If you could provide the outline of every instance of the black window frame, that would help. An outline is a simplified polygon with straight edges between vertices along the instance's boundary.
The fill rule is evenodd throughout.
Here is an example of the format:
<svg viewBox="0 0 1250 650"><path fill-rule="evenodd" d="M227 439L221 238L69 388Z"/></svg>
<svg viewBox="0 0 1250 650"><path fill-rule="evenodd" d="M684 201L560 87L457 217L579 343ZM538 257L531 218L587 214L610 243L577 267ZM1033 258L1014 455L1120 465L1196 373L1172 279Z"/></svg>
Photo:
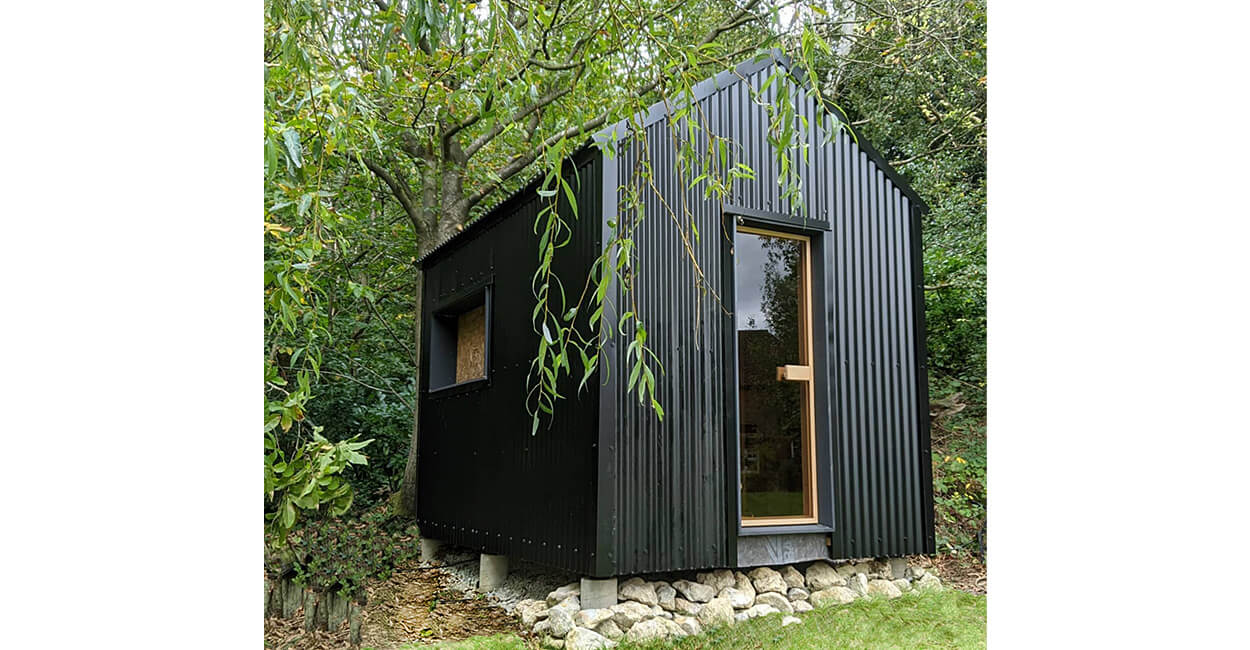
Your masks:
<svg viewBox="0 0 1250 650"><path fill-rule="evenodd" d="M425 324L428 332L429 348L425 354L429 370L427 394L447 395L487 387L490 382L492 366L493 312L493 283L489 282L464 289L440 301ZM478 307L484 307L484 361L483 376L461 382L455 382L456 359L458 350L457 332L459 316Z"/></svg>
<svg viewBox="0 0 1250 650"><path fill-rule="evenodd" d="M836 381L831 364L829 345L831 324L828 313L832 246L832 226L829 222L735 205L727 205L723 210L724 224L734 232L740 227L779 231L809 237L811 247L810 254L812 293L813 372L824 385L814 388L816 415L816 488L820 495L816 523L743 526L740 495L731 498L730 530L737 530L737 537L807 533L827 533L835 531L837 513L836 502L840 495L835 492L839 469L834 465L836 438L834 423L838 416L832 397ZM740 424L738 419L737 368L737 331L727 332L726 353L733 361L732 384L726 390L726 402L733 405L726 413L733 422L725 428L733 434L727 440L728 459L735 465L730 467L728 489L731 495L739 492L741 483ZM725 243L722 251L725 261L725 272L733 287L736 302L736 281L730 243Z"/></svg>

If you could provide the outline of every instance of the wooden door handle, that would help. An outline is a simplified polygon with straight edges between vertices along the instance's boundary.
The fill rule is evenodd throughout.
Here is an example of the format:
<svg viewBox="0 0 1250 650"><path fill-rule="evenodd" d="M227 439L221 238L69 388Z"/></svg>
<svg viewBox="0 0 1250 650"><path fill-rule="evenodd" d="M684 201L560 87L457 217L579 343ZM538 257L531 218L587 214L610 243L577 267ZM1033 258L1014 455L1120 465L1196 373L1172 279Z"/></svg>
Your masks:
<svg viewBox="0 0 1250 650"><path fill-rule="evenodd" d="M812 370L811 366L803 365L786 365L777 367L777 381L810 381L812 378Z"/></svg>

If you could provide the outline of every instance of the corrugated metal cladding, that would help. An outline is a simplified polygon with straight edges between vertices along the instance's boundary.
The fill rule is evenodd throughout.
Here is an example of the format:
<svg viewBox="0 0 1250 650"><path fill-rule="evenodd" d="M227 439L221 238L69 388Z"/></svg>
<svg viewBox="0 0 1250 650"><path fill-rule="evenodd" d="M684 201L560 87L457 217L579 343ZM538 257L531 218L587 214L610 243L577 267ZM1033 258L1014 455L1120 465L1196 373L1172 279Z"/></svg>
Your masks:
<svg viewBox="0 0 1250 650"><path fill-rule="evenodd" d="M775 64L745 65L716 79L718 87L699 94L692 114L715 135L733 140L733 160L751 166L757 179L736 181L725 209L812 220L810 235L823 238L826 296L816 296L828 320L830 382L823 400L834 422L832 485L821 485L820 499L833 499L832 544L833 557L891 556L934 551L923 344L923 313L918 313L920 246L917 206L870 150L844 134L827 143L819 127L823 110L811 94L789 82L797 96L798 114L807 117L807 160L794 151L793 163L802 177L804 210L781 199L776 158L767 140L769 116L763 104L776 102L777 84L761 92ZM721 308L733 309L732 263L720 205L704 199L702 183L691 188L677 178L675 142L686 138L686 123L660 119L644 125L647 138L621 137L612 181L621 187L641 186L642 214L620 212L621 227L636 226L635 308L648 325L650 341L667 373L659 380L659 398L667 414L662 423L624 389L629 366L623 340L614 349L612 390L616 395L613 502L616 516L612 549L617 574L726 566L735 563L738 526L736 399L732 318ZM660 199L637 174L642 160L649 160ZM707 150L706 133L698 128L694 150ZM704 274L697 278L691 256Z"/></svg>
<svg viewBox="0 0 1250 650"><path fill-rule="evenodd" d="M529 281L537 266L537 238L532 229L540 201L531 188L496 208L487 222L447 246L426 265L423 323L444 303L487 282L491 286L489 380L472 388L462 386L429 393L429 363L422 365L419 452L418 523L424 535L483 552L497 553L589 574L595 560L599 383L592 378L584 392L561 403L551 427L532 437L525 405L526 375L538 342L529 319L534 303ZM600 250L602 157L590 151L575 157L580 215L571 243L556 254L555 271L575 296ZM421 343L429 355L429 326ZM574 374L580 378L581 370L574 361Z"/></svg>
<svg viewBox="0 0 1250 650"><path fill-rule="evenodd" d="M662 422L626 390L630 364L626 350L630 337L622 337L613 349L612 372L617 375L607 389L615 392L615 536L612 544L618 574L728 566L733 564L728 514L736 505L736 492L727 490L726 478L730 472L726 418L733 392L726 381L732 360L725 352L727 330L733 327L720 301L733 293L725 290L720 208L693 191L684 191L675 171L675 153L663 120L648 127L649 151L638 138L622 142L618 149L617 176L609 181L625 187L641 183L642 211L619 212L620 227L635 229L632 235L636 245L634 304L628 306L641 316L664 374L657 373L657 393L666 415ZM663 203L635 174L641 159L649 159ZM663 202L672 206L684 227L676 228ZM614 303L620 306L626 298L618 291ZM700 278L692 266L691 255L702 271ZM695 239L691 225L701 234Z"/></svg>
<svg viewBox="0 0 1250 650"><path fill-rule="evenodd" d="M826 307L830 324L829 349L833 370L832 394L835 411L835 527L832 552L838 557L896 556L934 552L932 487L920 261L920 229L917 207L850 138L840 138L819 174L835 179L826 198L833 208L829 266L825 274L831 289Z"/></svg>

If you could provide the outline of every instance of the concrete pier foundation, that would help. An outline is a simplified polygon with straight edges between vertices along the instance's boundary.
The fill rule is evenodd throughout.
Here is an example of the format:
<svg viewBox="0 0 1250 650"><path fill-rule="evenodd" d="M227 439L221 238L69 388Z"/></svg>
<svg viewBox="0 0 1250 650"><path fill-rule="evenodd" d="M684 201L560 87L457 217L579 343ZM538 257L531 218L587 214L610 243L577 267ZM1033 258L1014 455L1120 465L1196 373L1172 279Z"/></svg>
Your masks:
<svg viewBox="0 0 1250 650"><path fill-rule="evenodd" d="M618 603L618 583L617 578L597 579L582 577L580 583L580 600L582 609L598 609L610 607Z"/></svg>
<svg viewBox="0 0 1250 650"><path fill-rule="evenodd" d="M508 570L508 560L506 555L493 555L483 553L480 557L479 589L483 591L493 589L503 583L507 576Z"/></svg>
<svg viewBox="0 0 1250 650"><path fill-rule="evenodd" d="M421 538L420 543L420 561L427 562L433 560L440 550L442 545L441 541L431 539Z"/></svg>

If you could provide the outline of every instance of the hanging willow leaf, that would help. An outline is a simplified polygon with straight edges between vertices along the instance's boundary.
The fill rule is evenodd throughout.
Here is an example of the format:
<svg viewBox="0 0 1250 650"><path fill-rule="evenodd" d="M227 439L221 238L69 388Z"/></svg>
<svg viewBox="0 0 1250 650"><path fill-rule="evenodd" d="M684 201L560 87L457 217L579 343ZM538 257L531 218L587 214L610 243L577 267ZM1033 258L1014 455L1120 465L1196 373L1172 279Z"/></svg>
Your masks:
<svg viewBox="0 0 1250 650"><path fill-rule="evenodd" d="M297 132L293 129L287 128L282 134L284 145L289 159L296 168L302 167L302 152L300 138Z"/></svg>

